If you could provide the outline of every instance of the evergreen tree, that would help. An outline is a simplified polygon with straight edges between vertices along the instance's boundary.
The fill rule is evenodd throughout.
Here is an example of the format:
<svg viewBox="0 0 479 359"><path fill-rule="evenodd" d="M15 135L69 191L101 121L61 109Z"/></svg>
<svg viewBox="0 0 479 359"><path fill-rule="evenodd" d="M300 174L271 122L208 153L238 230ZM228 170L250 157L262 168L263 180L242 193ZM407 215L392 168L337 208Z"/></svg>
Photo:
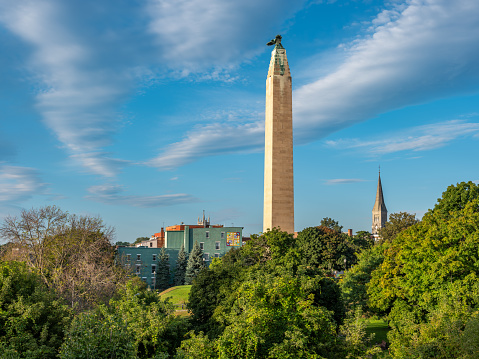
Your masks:
<svg viewBox="0 0 479 359"><path fill-rule="evenodd" d="M187 263L187 257L184 249L184 245L182 245L180 250L178 256L176 263L176 269L174 279L174 284L175 286L184 285L185 283L185 278Z"/></svg>
<svg viewBox="0 0 479 359"><path fill-rule="evenodd" d="M157 264L156 279L156 289L162 291L170 287L170 276L169 261L167 253L165 248L161 248L158 265Z"/></svg>
<svg viewBox="0 0 479 359"><path fill-rule="evenodd" d="M190 285L193 280L204 267L203 252L200 248L198 242L195 243L189 257L187 264L185 276L185 284Z"/></svg>

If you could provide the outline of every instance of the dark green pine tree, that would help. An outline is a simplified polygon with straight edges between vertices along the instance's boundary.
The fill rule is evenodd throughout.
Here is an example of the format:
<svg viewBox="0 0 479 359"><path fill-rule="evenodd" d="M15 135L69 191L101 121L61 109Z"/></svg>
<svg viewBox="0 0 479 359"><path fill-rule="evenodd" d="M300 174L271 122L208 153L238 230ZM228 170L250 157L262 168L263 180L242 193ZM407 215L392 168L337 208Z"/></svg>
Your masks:
<svg viewBox="0 0 479 359"><path fill-rule="evenodd" d="M176 263L176 267L174 279L174 285L177 286L184 285L185 283L185 278L187 263L187 257L184 249L184 245L182 245L180 250L178 254L178 257Z"/></svg>
<svg viewBox="0 0 479 359"><path fill-rule="evenodd" d="M190 285L193 280L204 267L203 252L200 248L198 242L195 243L191 252L188 259L185 276L185 284Z"/></svg>
<svg viewBox="0 0 479 359"><path fill-rule="evenodd" d="M156 289L162 291L170 287L170 275L169 260L165 248L162 248L160 252L159 259L156 272Z"/></svg>

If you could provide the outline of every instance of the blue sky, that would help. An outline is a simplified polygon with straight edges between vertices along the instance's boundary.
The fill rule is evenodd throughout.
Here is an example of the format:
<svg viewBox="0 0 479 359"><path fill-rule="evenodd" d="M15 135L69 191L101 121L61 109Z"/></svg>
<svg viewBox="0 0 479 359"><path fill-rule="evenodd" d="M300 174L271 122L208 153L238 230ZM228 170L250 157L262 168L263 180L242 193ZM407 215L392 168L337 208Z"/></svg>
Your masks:
<svg viewBox="0 0 479 359"><path fill-rule="evenodd" d="M129 241L158 232L163 225L194 223L204 209L214 223L243 226L245 235L262 231L264 116L265 84L271 49L264 45L277 34L282 34L293 78L294 161L295 179L295 230L318 224L323 217L331 217L352 230L370 230L379 164L388 212L407 211L422 216L449 185L464 181L478 181L479 107L479 3L475 0L352 0L348 1L278 0L105 0L101 1L19 0L0 0L0 216L17 215L22 208L56 205L72 213L101 216L107 224L116 228L117 240Z"/></svg>

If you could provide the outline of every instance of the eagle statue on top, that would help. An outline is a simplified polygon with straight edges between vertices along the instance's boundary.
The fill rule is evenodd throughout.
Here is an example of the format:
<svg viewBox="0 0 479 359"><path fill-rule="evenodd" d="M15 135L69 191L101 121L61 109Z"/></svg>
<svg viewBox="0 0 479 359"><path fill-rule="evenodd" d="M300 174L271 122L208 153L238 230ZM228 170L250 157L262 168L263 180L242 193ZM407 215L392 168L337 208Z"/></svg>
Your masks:
<svg viewBox="0 0 479 359"><path fill-rule="evenodd" d="M267 43L267 46L270 46L275 45L275 49L276 48L282 49L283 47L281 43L282 37L281 35L276 35L276 37Z"/></svg>

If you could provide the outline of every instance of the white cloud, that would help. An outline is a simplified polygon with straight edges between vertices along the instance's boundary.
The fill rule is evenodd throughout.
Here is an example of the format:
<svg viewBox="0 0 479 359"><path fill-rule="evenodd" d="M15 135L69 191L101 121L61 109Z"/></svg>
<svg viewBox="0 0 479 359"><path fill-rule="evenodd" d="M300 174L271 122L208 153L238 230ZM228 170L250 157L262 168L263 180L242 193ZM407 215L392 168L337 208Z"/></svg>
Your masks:
<svg viewBox="0 0 479 359"><path fill-rule="evenodd" d="M177 194L172 194L153 196L121 195L124 191L123 187L118 185L104 184L106 185L99 185L90 187L88 190L92 195L85 197L88 199L112 205L125 205L145 208L154 207L170 206L178 204L198 202L197 199L190 195L181 193Z"/></svg>
<svg viewBox="0 0 479 359"><path fill-rule="evenodd" d="M187 133L184 139L168 146L161 155L148 162L149 165L162 168L169 169L184 165L195 160L208 156L219 155L233 153L246 153L256 151L262 148L264 141L264 126L262 121L258 122L245 124L231 123L215 123L203 126L199 126Z"/></svg>
<svg viewBox="0 0 479 359"><path fill-rule="evenodd" d="M366 180L360 179L330 179L325 181L327 185L346 184L355 183L361 182L363 182Z"/></svg>
<svg viewBox="0 0 479 359"><path fill-rule="evenodd" d="M333 72L295 90L293 94L294 144L308 143L324 137L336 131L395 109L440 98L478 90L479 74L479 2L460 0L452 2L448 0L411 0L379 13L372 21L365 36L343 46L345 53L342 61ZM246 148L250 150L261 150L263 143L263 123L255 121L248 124L242 123L235 126L216 123L197 128L180 141L169 146L151 163L161 167L177 167L205 156L234 152L239 152ZM409 145L417 148L431 148L445 142L437 136L417 138L418 143ZM207 140L213 129L215 139L228 138L234 132L241 138L241 145L233 146L227 141L217 142ZM317 64L312 60L310 73L314 74Z"/></svg>
<svg viewBox="0 0 479 359"><path fill-rule="evenodd" d="M298 142L308 142L325 136L333 132L388 111L402 107L456 94L478 90L479 72L479 23L477 19L479 15L479 3L466 0L450 1L442 0L407 1L407 6L380 13L372 23L374 33L347 46L348 55L345 61L332 73L298 89L294 94L294 104L295 132Z"/></svg>
<svg viewBox="0 0 479 359"><path fill-rule="evenodd" d="M327 146L343 149L360 149L372 155L380 155L393 153L403 151L413 151L413 152L430 150L442 147L455 140L468 136L477 136L479 133L479 123L471 122L467 122L464 120L454 120L435 124L414 127L398 135L383 135L380 140L375 140L363 141L356 139L344 139L333 141L326 141Z"/></svg>
<svg viewBox="0 0 479 359"><path fill-rule="evenodd" d="M214 67L224 68L236 65L248 59L264 50L265 42L269 41L269 37L274 37L278 28L283 24L284 20L291 16L304 5L305 0L294 1L280 0L239 0L148 0L147 12L151 19L149 26L150 30L157 38L157 44L161 51L160 55L169 66L191 72L195 72Z"/></svg>
<svg viewBox="0 0 479 359"><path fill-rule="evenodd" d="M42 182L38 173L35 169L26 167L21 167L4 165L0 167L0 202L2 205L10 203L15 203L24 201L32 197L32 196L44 193L46 188L46 184Z"/></svg>

